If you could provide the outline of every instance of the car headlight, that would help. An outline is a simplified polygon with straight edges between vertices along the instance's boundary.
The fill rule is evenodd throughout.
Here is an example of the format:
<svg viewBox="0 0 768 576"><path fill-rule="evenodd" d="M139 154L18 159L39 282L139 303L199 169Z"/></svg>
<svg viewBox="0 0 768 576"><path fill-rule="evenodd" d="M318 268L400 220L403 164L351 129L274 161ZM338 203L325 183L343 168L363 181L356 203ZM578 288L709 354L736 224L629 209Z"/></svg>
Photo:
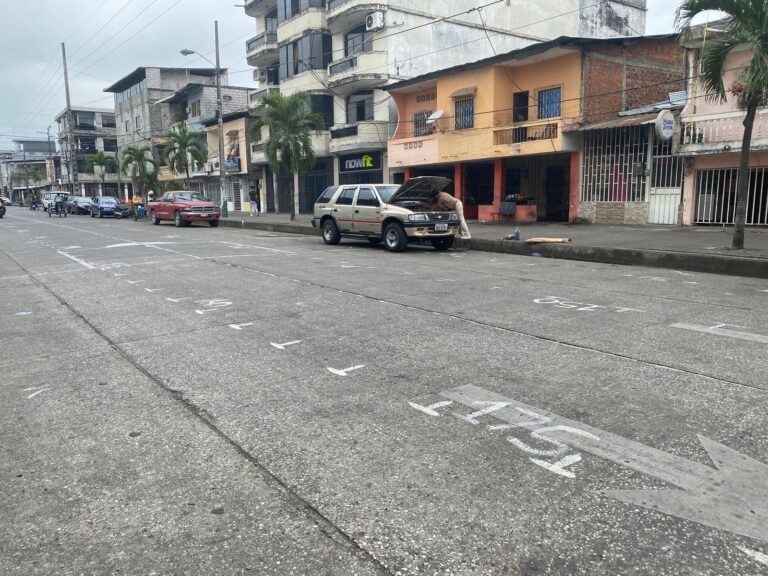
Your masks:
<svg viewBox="0 0 768 576"><path fill-rule="evenodd" d="M191 212L192 210L192 208L190 207L184 207L182 210L185 212Z"/></svg>
<svg viewBox="0 0 768 576"><path fill-rule="evenodd" d="M459 219L459 217L457 213L451 213L449 219L452 221L458 221Z"/></svg>
<svg viewBox="0 0 768 576"><path fill-rule="evenodd" d="M409 215L409 220L412 221L428 221L429 219L427 215L422 213L415 213Z"/></svg>

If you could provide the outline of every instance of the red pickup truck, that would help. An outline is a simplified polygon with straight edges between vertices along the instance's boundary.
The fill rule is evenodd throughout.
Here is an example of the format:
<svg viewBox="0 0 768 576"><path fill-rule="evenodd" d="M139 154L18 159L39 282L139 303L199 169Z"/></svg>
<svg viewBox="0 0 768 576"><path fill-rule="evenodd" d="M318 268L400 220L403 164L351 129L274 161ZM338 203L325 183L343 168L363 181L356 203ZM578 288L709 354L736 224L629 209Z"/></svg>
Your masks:
<svg viewBox="0 0 768 576"><path fill-rule="evenodd" d="M149 202L147 208L148 212L153 224L157 225L163 220L172 220L177 227L190 226L192 222L197 221L208 222L211 227L218 227L220 217L220 208L215 204L204 197L201 193L193 191L168 191L157 201Z"/></svg>

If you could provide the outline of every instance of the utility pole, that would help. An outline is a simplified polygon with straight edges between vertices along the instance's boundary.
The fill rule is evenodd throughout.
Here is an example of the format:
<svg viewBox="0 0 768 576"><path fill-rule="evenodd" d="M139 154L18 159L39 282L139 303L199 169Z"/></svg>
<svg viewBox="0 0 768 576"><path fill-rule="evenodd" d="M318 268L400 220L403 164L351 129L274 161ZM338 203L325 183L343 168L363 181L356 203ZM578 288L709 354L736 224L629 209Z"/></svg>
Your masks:
<svg viewBox="0 0 768 576"><path fill-rule="evenodd" d="M221 214L224 218L228 216L227 196L225 192L225 180L224 176L225 170L224 145L223 118L223 109L221 85L221 74L219 48L219 44L218 21L216 19L215 24L216 71L217 93L218 139L219 171L219 184L221 203Z"/></svg>
<svg viewBox="0 0 768 576"><path fill-rule="evenodd" d="M69 156L68 161L68 170L70 174L70 181L72 185L71 193L75 196L77 187L77 178L73 129L74 130L69 88L65 46L64 42L61 42L63 62L63 70L65 86L66 106L66 113L68 129L68 133L67 137L68 141Z"/></svg>

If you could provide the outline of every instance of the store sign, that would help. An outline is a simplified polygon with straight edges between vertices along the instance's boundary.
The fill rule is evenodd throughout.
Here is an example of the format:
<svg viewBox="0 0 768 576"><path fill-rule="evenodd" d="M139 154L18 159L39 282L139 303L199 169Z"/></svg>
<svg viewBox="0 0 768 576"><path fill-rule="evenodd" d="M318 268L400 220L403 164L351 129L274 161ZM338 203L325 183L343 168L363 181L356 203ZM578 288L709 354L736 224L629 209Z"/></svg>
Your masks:
<svg viewBox="0 0 768 576"><path fill-rule="evenodd" d="M380 170L382 167L381 156L381 152L375 152L356 155L340 156L339 172L352 172L368 170Z"/></svg>
<svg viewBox="0 0 768 576"><path fill-rule="evenodd" d="M657 137L662 140L667 141L671 139L673 135L675 127L675 116L670 110L662 110L657 116L655 123L655 129Z"/></svg>
<svg viewBox="0 0 768 576"><path fill-rule="evenodd" d="M233 173L240 172L240 157L232 157L225 160L224 169L225 173Z"/></svg>

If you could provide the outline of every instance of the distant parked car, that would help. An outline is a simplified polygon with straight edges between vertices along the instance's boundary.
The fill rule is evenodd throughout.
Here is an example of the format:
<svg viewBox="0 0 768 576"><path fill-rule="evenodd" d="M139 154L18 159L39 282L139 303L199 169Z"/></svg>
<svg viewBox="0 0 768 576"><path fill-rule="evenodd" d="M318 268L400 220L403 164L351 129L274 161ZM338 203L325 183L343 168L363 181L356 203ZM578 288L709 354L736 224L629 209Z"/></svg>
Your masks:
<svg viewBox="0 0 768 576"><path fill-rule="evenodd" d="M93 197L92 202L89 208L91 217L99 216L101 219L105 216L109 216L121 218L126 217L129 213L129 208L120 202L117 198L111 196Z"/></svg>
<svg viewBox="0 0 768 576"><path fill-rule="evenodd" d="M64 196L66 201L70 195L68 192L62 191L51 191L44 194L42 199L42 203L44 211L48 211L49 207L53 202L55 197L60 194Z"/></svg>
<svg viewBox="0 0 768 576"><path fill-rule="evenodd" d="M157 201L149 203L147 209L153 224L157 225L163 220L173 221L176 226L190 226L194 221L207 222L212 227L218 227L220 216L220 208L214 203L205 198L201 193L193 191L168 191Z"/></svg>
<svg viewBox="0 0 768 576"><path fill-rule="evenodd" d="M9 206L12 205L10 198L4 196L0 196L0 200L5 206Z"/></svg>
<svg viewBox="0 0 768 576"><path fill-rule="evenodd" d="M93 203L92 197L74 196L69 199L65 206L70 214L90 214L90 207Z"/></svg>

